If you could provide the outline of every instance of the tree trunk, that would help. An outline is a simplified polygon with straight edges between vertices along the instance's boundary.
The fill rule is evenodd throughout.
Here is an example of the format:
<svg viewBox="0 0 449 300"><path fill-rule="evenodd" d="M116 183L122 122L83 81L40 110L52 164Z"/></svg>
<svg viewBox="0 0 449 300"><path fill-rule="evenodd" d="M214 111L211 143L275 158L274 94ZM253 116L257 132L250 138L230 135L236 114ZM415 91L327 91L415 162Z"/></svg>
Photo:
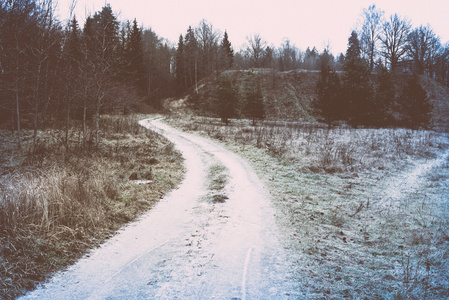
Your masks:
<svg viewBox="0 0 449 300"><path fill-rule="evenodd" d="M95 125L96 143L96 147L98 147L100 142L99 131L99 127L100 109L100 103L98 99L97 102L96 108L95 121Z"/></svg>
<svg viewBox="0 0 449 300"><path fill-rule="evenodd" d="M86 96L84 96L83 103L83 143L82 143L84 148L86 141L86 128L87 110L87 103Z"/></svg>
<svg viewBox="0 0 449 300"><path fill-rule="evenodd" d="M19 93L17 79L16 82L16 88L15 92L16 96L16 109L17 123L18 141L18 148L20 151L22 147L21 142L21 136L20 117L20 110L19 97Z"/></svg>
<svg viewBox="0 0 449 300"><path fill-rule="evenodd" d="M195 57L195 90L196 94L199 94L198 85L198 63L197 54Z"/></svg>
<svg viewBox="0 0 449 300"><path fill-rule="evenodd" d="M95 127L96 143L96 147L98 147L100 143L99 127L100 117L100 111L103 97L105 96L103 95L99 95L101 96L97 96L96 104L95 121Z"/></svg>
<svg viewBox="0 0 449 300"><path fill-rule="evenodd" d="M39 94L40 82L41 66L42 62L40 62L38 67L36 83L33 94L34 107L33 126L33 150L36 146L37 139L38 123L39 101Z"/></svg>
<svg viewBox="0 0 449 300"><path fill-rule="evenodd" d="M68 150L68 137L69 133L70 119L70 112L69 101L67 98L66 103L66 116L65 133L65 141L66 147Z"/></svg>

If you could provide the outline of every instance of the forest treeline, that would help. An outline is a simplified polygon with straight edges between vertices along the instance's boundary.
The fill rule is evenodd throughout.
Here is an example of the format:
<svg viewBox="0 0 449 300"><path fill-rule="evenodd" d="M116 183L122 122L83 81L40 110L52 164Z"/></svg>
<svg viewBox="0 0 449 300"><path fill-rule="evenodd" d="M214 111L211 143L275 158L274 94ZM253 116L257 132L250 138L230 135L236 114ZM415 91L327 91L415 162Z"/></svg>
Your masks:
<svg viewBox="0 0 449 300"><path fill-rule="evenodd" d="M346 53L334 57L327 48L320 53L315 47L300 51L287 37L279 48L271 45L258 34L249 36L244 48L234 51L227 32L222 32L204 19L197 27L189 27L185 34L181 34L177 44L172 44L149 29L142 28L136 20L120 22L109 4L87 18L84 24L79 24L75 16L65 24L55 17L54 0L8 0L0 2L0 120L18 134L18 147L21 148L21 128L34 129L34 144L39 129L54 123L65 132L63 139L68 142L70 129L75 121L81 125L81 142L99 143L100 113L116 111L125 112L136 109L140 103L145 102L155 108L161 108L161 99L182 94L190 89L198 89L200 81L205 78L219 79L221 72L230 69L269 68L278 72L299 69L322 70L325 59L329 74L343 70L347 73L344 80L347 84L352 78L348 68L352 64L355 69L359 63L367 67L362 72L384 74L392 74L405 71L420 74L425 74L449 86L449 44L443 45L429 25L412 28L410 21L395 14L387 18L374 5L363 11L360 30L354 32L358 41L358 63L353 64ZM346 119L357 125L365 125L356 118L366 119L362 113L355 117L362 102L371 101L374 96L364 98L362 93L342 106L352 117L333 114L326 116L326 100L317 105L325 119ZM249 99L253 99L251 93L258 99L260 91L246 93ZM387 87L378 90L383 93L389 91ZM353 84L360 85L360 79Z"/></svg>
<svg viewBox="0 0 449 300"><path fill-rule="evenodd" d="M427 128L432 126L431 121L432 104L426 92L419 82L419 75L426 75L449 86L449 42L443 47L440 40L429 25L416 27L412 29L410 21L395 14L385 19L383 11L373 5L363 11L360 30L352 32L348 40L348 47L343 60L343 74L339 77L332 55L326 50L320 55L320 76L317 86L317 100L314 107L321 113L322 120L330 126L336 121L344 121L353 126L372 126L376 127L397 126L412 128ZM402 87L399 92L395 83L396 73L405 73L413 74Z"/></svg>
<svg viewBox="0 0 449 300"><path fill-rule="evenodd" d="M87 18L81 29L75 16L66 26L54 17L54 5L52 1L20 0L16 1L2 1L0 5L0 116L2 121L10 124L12 130L16 130L18 134L18 146L21 147L21 127L34 130L34 145L38 129L51 124L57 124L58 128L64 128L66 141L73 121L82 121L82 143L89 141L99 144L99 121L101 112L118 110L125 111L131 109L143 100L157 107L158 99L171 93L173 80L170 68L173 50L167 42L157 36L152 30L139 28L137 21L120 24L110 6L106 5L102 10Z"/></svg>

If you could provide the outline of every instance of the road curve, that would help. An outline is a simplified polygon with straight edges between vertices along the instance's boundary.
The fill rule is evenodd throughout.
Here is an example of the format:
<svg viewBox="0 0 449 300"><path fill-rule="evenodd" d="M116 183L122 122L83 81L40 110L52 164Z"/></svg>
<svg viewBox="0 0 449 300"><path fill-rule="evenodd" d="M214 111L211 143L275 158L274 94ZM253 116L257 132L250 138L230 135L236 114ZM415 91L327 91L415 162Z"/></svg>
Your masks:
<svg viewBox="0 0 449 300"><path fill-rule="evenodd" d="M137 221L125 227L116 235L99 248L94 250L65 271L57 273L50 281L24 296L23 299L293 299L298 297L294 281L289 274L290 259L281 243L282 238L275 224L274 212L267 192L255 173L247 163L238 156L210 140L176 130L157 119L141 120L140 125L164 135L181 151L185 160L186 174L183 183L163 199L149 212ZM220 191L220 201L213 201L210 178L210 169L218 164L229 179L224 189Z"/></svg>

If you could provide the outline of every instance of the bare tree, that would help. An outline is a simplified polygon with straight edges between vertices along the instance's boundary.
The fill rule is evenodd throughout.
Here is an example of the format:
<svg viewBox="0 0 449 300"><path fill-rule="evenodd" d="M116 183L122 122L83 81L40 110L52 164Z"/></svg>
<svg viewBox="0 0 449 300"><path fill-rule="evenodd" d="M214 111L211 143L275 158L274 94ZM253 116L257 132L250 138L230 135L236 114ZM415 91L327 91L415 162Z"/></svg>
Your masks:
<svg viewBox="0 0 449 300"><path fill-rule="evenodd" d="M101 12L97 13L92 17L87 17L83 33L83 45L82 50L84 58L81 68L82 76L80 77L83 97L83 142L86 142L86 128L87 110L89 106L94 108L95 134L95 143L97 147L100 143L99 127L100 113L105 104L107 98L118 85L114 82L118 57L114 54L119 46L118 31L118 23L115 16L112 11L111 7L108 5L103 8Z"/></svg>
<svg viewBox="0 0 449 300"><path fill-rule="evenodd" d="M211 75L218 62L218 50L219 38L221 34L220 30L215 30L211 24L208 24L206 20L202 20L199 25L196 29L196 35L199 41L199 50L201 54L202 58L202 70L201 75L205 77Z"/></svg>
<svg viewBox="0 0 449 300"><path fill-rule="evenodd" d="M0 57L1 61L2 69L1 77L2 85L5 95L2 100L2 106L6 107L11 113L12 121L16 117L17 141L18 148L22 149L21 125L24 111L28 109L26 101L32 97L30 86L34 83L33 78L35 74L33 72L35 64L32 50L36 44L36 36L39 30L38 25L38 18L39 12L34 3L28 0L21 0L19 1L13 1L2 7L3 20L0 29L0 39L2 46L2 53Z"/></svg>
<svg viewBox="0 0 449 300"><path fill-rule="evenodd" d="M435 63L435 74L437 79L448 86L449 86L449 43L446 43L445 45L440 48L440 52Z"/></svg>
<svg viewBox="0 0 449 300"><path fill-rule="evenodd" d="M361 49L363 53L369 62L371 72L374 67L374 63L376 59L377 51L377 45L380 39L380 35L382 27L381 23L384 12L379 9L377 9L375 5L371 5L368 9L363 9L363 22L362 29L360 35Z"/></svg>
<svg viewBox="0 0 449 300"><path fill-rule="evenodd" d="M407 49L406 48L408 35L411 27L411 24L409 20L401 18L396 14L390 16L389 20L385 21L382 26L382 33L380 38L382 43L383 48L382 55L388 62L392 71L395 71L396 68L401 59L406 53Z"/></svg>
<svg viewBox="0 0 449 300"><path fill-rule="evenodd" d="M283 43L279 49L279 53L280 67L281 71L285 71L292 70L297 68L298 55L298 50L295 45L292 45L289 39L285 38Z"/></svg>
<svg viewBox="0 0 449 300"><path fill-rule="evenodd" d="M252 63L252 66L257 68L261 67L262 61L267 43L267 42L262 39L259 34L255 34L245 38L247 41L245 54Z"/></svg>
<svg viewBox="0 0 449 300"><path fill-rule="evenodd" d="M31 88L32 94L29 100L32 111L34 132L33 137L33 147L36 146L40 118L44 116L44 110L50 103L52 96L52 92L55 84L56 78L55 72L60 50L60 41L59 37L60 29L56 23L54 17L54 8L52 0L42 0L40 10L36 18L38 26L33 45L30 47L33 59L32 82Z"/></svg>
<svg viewBox="0 0 449 300"><path fill-rule="evenodd" d="M425 26L421 26L413 30L409 35L408 39L409 41L406 48L409 56L412 58L415 67L418 74L424 74L425 70L429 70L429 73L433 73L433 67L440 45L439 39L433 31L429 25Z"/></svg>

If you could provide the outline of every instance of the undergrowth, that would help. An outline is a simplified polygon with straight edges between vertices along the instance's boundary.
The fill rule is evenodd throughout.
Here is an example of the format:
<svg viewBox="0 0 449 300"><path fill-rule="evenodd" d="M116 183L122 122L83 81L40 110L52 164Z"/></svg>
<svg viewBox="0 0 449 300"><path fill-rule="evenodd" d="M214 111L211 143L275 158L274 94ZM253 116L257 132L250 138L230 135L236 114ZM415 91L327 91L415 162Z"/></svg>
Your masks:
<svg viewBox="0 0 449 300"><path fill-rule="evenodd" d="M265 150L272 156L289 165L296 165L300 171L305 172L318 173L322 172L331 173L358 172L368 169L381 169L396 168L398 163L404 163L407 158L429 158L434 157L437 151L447 146L447 140L444 135L429 131L421 131L401 129L356 129L345 127L336 127L329 129L315 123L277 122L268 121L260 122L259 126L250 126L249 122L242 120L236 121L230 126L225 126L215 119L209 118L194 118L176 123L184 129L198 132L216 139L244 147L249 145Z"/></svg>
<svg viewBox="0 0 449 300"><path fill-rule="evenodd" d="M149 209L166 193L179 183L183 173L181 156L166 139L139 126L137 116L104 116L101 121L101 144L97 147L88 141L82 145L79 130L74 129L70 132L68 144L64 142L63 133L53 128L39 133L38 143L32 148L30 134L25 131L24 150L18 152L12 144L15 137L8 132L2 131L0 190L0 298L11 299L29 290L52 273L72 263L90 248L102 242L124 224L134 219ZM140 177L153 180L151 184L139 185L128 178L134 173Z"/></svg>

